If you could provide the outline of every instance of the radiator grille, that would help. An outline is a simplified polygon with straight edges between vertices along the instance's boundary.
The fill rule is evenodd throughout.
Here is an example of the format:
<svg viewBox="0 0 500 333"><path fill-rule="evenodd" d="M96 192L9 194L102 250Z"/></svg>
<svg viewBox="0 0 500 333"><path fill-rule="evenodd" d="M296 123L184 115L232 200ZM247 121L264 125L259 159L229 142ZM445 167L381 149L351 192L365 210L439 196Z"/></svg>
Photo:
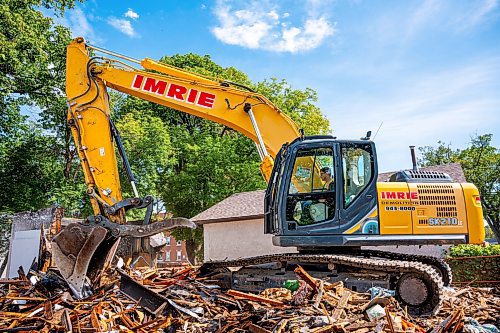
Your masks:
<svg viewBox="0 0 500 333"><path fill-rule="evenodd" d="M421 205L436 206L456 206L455 194L454 193L453 186L444 184L443 185L423 184L418 184L417 187L419 197ZM442 213L448 213L449 211L447 209L452 207L437 207L440 208L447 208L442 211ZM452 216L450 215L442 215L445 216ZM456 213L456 207L455 210Z"/></svg>
<svg viewBox="0 0 500 333"><path fill-rule="evenodd" d="M436 207L437 215L437 217L457 217L457 210L456 206L451 206L453 207Z"/></svg>

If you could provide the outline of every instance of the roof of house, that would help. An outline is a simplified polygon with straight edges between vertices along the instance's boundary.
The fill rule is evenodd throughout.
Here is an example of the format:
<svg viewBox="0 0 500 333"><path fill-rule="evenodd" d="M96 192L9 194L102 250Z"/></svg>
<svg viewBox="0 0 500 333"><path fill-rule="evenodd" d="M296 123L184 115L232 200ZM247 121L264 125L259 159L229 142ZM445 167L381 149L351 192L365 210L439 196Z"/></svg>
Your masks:
<svg viewBox="0 0 500 333"><path fill-rule="evenodd" d="M263 217L264 208L263 207L265 190L256 190L258 191L244 192L234 194L211 207L190 219L198 224L202 224L218 222L255 219Z"/></svg>
<svg viewBox="0 0 500 333"><path fill-rule="evenodd" d="M264 190L256 190L258 191L244 192L234 194L211 207L195 216L191 220L198 224L203 224L225 222L263 218L264 214ZM419 168L420 170L427 171L431 171L444 172L450 175L455 182L466 182L463 171L459 163L452 163L450 164ZM386 182L395 171L378 174L378 182Z"/></svg>
<svg viewBox="0 0 500 333"><path fill-rule="evenodd" d="M427 171L440 172L447 173L453 180L453 181L462 183L466 181L464 173L460 163L451 163L447 164L439 165L434 166L422 167L418 170ZM390 176L396 172L395 170L391 172L379 173L378 178L378 182L384 182L389 180Z"/></svg>

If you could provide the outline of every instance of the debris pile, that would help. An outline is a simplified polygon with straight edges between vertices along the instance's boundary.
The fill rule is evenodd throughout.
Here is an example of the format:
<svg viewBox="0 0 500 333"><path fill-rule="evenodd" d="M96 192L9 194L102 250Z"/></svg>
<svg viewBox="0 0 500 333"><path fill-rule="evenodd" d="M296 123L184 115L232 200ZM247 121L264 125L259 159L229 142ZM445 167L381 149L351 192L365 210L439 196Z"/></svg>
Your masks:
<svg viewBox="0 0 500 333"><path fill-rule="evenodd" d="M64 281L51 269L44 273L30 271L27 277L21 269L18 279L0 280L0 332L40 331L45 332L101 332L254 332L258 333L275 332L312 332L316 333L331 332L440 332L499 332L500 316L500 290L478 288L448 289L439 314L431 318L412 318L393 298L390 291L379 288L372 288L370 293L355 292L344 287L342 282L330 283L312 277L299 265L296 270L297 280L287 281L283 288L270 288L258 294L230 290L224 291L208 278L201 278L192 266L164 269L122 267L108 270L100 286L90 297L80 300L73 298Z"/></svg>

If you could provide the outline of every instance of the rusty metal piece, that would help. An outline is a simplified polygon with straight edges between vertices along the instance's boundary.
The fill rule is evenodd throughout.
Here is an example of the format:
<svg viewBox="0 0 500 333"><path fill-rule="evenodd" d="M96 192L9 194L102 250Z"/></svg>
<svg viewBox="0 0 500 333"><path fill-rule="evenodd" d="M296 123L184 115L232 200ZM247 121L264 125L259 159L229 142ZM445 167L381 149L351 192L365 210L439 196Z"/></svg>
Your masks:
<svg viewBox="0 0 500 333"><path fill-rule="evenodd" d="M54 262L63 277L66 281L77 298L83 298L83 287L88 268L91 260L95 252L106 236L107 230L102 227L95 227L85 226L78 223L72 223L62 230L54 239L52 243L52 247Z"/></svg>

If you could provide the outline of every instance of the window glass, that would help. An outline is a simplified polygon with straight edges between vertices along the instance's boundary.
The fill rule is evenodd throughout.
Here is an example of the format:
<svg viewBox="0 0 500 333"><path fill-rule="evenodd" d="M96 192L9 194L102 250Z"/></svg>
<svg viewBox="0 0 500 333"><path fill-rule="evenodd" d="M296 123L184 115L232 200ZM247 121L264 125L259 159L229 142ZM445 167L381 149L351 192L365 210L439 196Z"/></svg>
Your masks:
<svg viewBox="0 0 500 333"><path fill-rule="evenodd" d="M342 143L341 146L343 172L344 184L344 207L349 206L359 195L371 180L374 173L374 169L371 146L368 144Z"/></svg>
<svg viewBox="0 0 500 333"><path fill-rule="evenodd" d="M333 156L333 152L331 148L311 148L307 149L300 149L297 153L292 173L292 178L290 183L289 192L290 194L299 193L307 193L327 191L333 191L334 179Z"/></svg>
<svg viewBox="0 0 500 333"><path fill-rule="evenodd" d="M294 165L292 171L290 184L287 201L287 219L296 221L300 225L307 225L322 222L333 218L335 199L335 180L333 158L333 149L330 147L319 147L317 148L307 148L299 149L295 157Z"/></svg>
<svg viewBox="0 0 500 333"><path fill-rule="evenodd" d="M165 254L165 261L170 261L171 260L170 257L170 251L166 251Z"/></svg>

